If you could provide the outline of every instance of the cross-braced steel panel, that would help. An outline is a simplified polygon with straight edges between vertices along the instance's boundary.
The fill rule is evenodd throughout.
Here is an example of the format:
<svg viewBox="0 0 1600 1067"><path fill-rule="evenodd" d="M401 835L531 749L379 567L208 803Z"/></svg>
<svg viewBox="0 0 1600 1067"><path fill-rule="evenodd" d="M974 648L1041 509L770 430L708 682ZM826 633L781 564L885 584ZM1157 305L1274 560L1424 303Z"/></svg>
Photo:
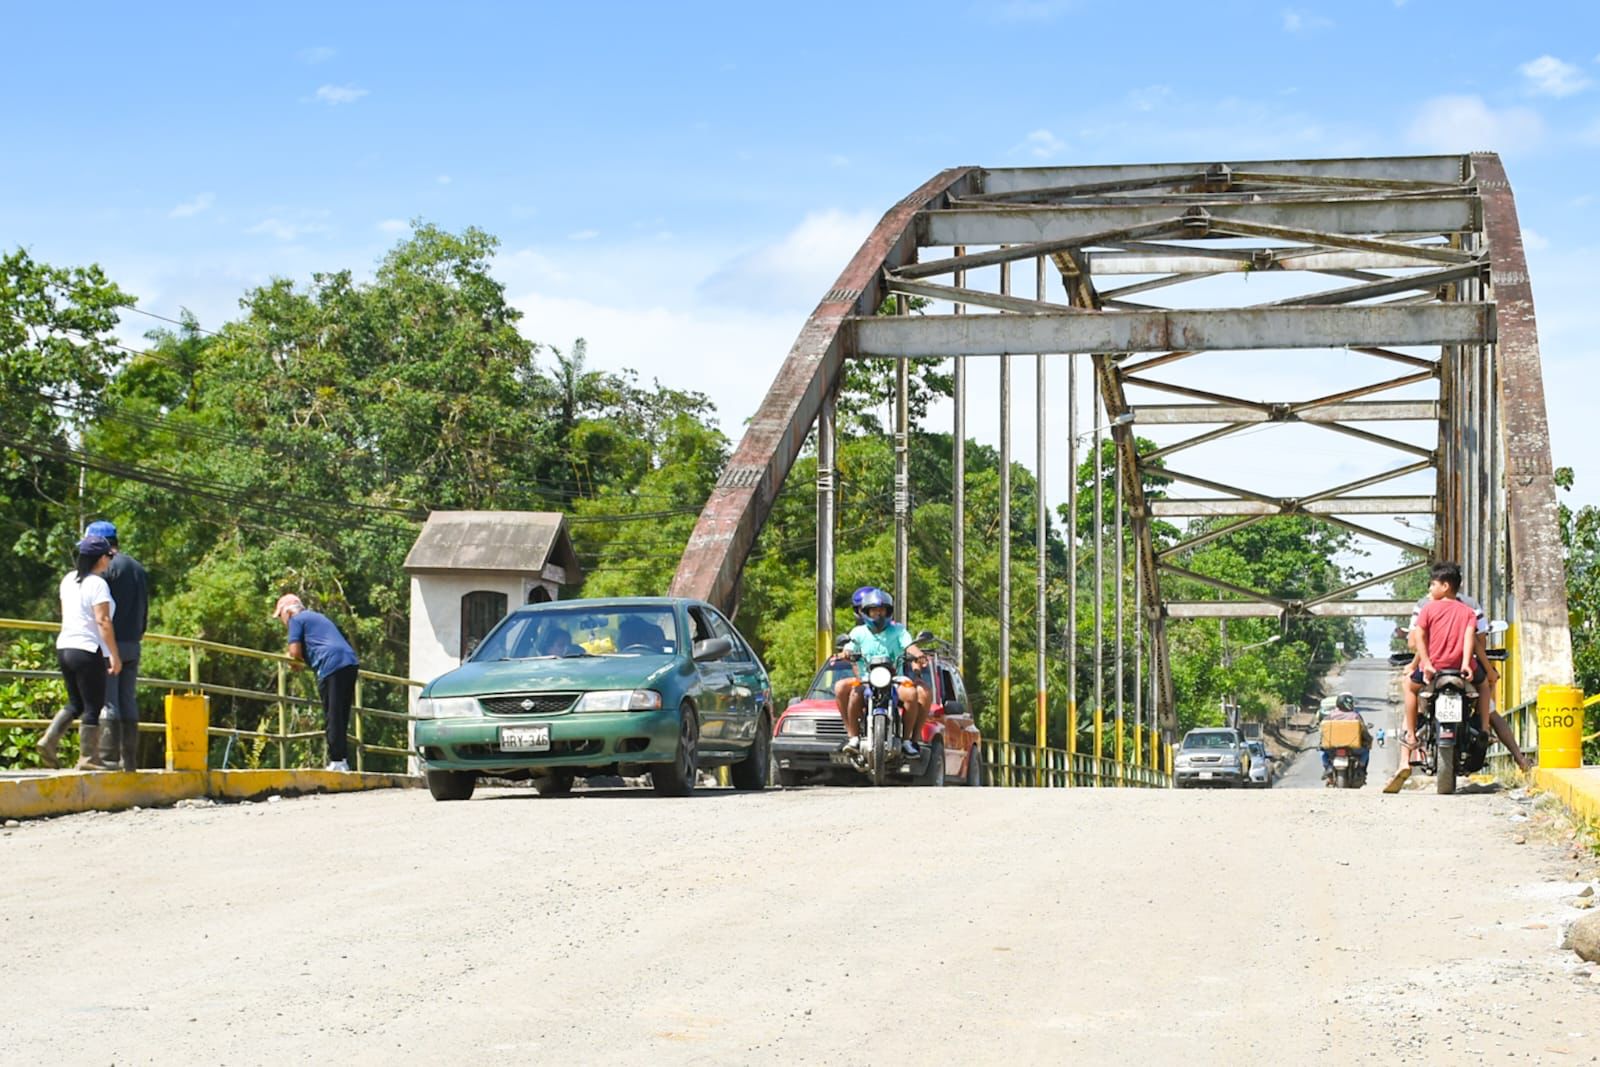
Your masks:
<svg viewBox="0 0 1600 1067"><path fill-rule="evenodd" d="M1416 562L1313 596L1245 587L1185 567L1191 552L1277 515L1307 515L1391 550L1461 559L1470 589L1518 627L1519 677L1530 683L1571 679L1570 643L1533 310L1511 193L1497 156L1462 156L946 171L890 210L810 319L700 519L673 589L732 606L741 568L779 487L815 423L819 429L818 637L823 650L832 625L832 399L844 358L898 358L932 357L956 359L955 430L965 439L967 363L992 356L1001 363L1001 456L1010 456L1010 363L1018 355L1036 356L1040 476L1047 456L1046 356L1082 357L1095 385L1094 437L1108 429L1117 454L1117 521L1132 523L1138 657L1148 641L1152 702L1170 728L1174 697L1166 647L1167 620L1200 617L1395 616L1410 612L1385 589ZM1242 433L1291 424L1384 450L1393 460L1356 478L1268 490L1205 463L1206 447ZM1279 352L1302 368L1327 369L1326 381L1295 395L1257 395L1194 372L1229 354ZM897 418L897 581L906 584L905 424ZM1259 277L1293 281L1273 300L1216 299L1221 282ZM955 641L962 642L961 466L956 464ZM1376 518L1432 517L1436 544L1390 532ZM932 301L933 315L874 315L890 293ZM1154 520L1205 520L1169 544L1151 537ZM1076 393L1069 387L1067 457L1077 464ZM1012 292L1011 269L1033 270L1038 284L1030 297ZM1009 585L1003 581L1001 669L1009 662ZM1172 492L1147 501L1145 479L1157 466ZM1216 599L1174 598L1173 587L1208 589ZM1158 428L1170 438L1140 451L1139 437ZM1009 694L1002 688L1002 733L1009 731ZM1126 569L1117 563L1118 622ZM1096 522L1096 582L1104 569Z"/></svg>

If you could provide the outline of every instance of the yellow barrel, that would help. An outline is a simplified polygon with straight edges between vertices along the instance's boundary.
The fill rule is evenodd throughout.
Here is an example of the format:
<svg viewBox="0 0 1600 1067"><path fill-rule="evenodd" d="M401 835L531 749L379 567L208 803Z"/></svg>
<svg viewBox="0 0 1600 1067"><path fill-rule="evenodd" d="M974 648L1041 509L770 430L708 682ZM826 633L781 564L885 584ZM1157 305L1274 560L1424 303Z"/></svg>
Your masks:
<svg viewBox="0 0 1600 1067"><path fill-rule="evenodd" d="M1547 768L1576 768L1582 766L1582 731L1584 723L1583 692L1577 687L1562 685L1547 684L1539 686L1537 699L1538 749L1538 765Z"/></svg>
<svg viewBox="0 0 1600 1067"><path fill-rule="evenodd" d="M203 771L207 770L209 710L209 698L204 695L171 693L165 697L166 731L166 768L173 771Z"/></svg>

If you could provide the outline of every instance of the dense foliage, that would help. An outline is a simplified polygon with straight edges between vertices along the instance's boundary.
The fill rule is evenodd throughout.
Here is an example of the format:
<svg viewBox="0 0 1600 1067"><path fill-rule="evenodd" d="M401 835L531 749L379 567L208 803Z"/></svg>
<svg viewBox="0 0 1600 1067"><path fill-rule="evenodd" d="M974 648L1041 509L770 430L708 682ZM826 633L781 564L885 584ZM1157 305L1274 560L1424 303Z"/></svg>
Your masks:
<svg viewBox="0 0 1600 1067"><path fill-rule="evenodd" d="M0 557L0 616L54 618L54 585L85 518L110 517L154 578L154 629L256 648L281 648L283 631L267 614L278 593L294 589L345 627L371 669L406 673L409 593L401 562L429 509L556 509L569 515L588 594L663 593L696 518L730 451L704 394L589 368L583 340L560 348L532 341L491 270L495 239L474 228L455 234L421 223L363 281L347 270L272 282L243 294L237 318L206 330L190 318L150 333L146 349L122 348L110 333L134 301L93 267L67 270L37 263L20 251L0 259L0 379L9 401L0 415L0 503L13 548ZM998 543L1013 543L1013 737L1034 737L1035 486L1031 472L1015 466L1010 530L1000 529L998 454L967 441L967 675L977 708L992 731L998 711ZM1260 715L1301 699L1342 640L1348 653L1360 650L1359 630L1341 619L1294 624L1269 643L1277 623L1237 621L1170 626L1181 724L1215 721L1223 696ZM806 454L787 482L745 574L738 619L771 666L780 694L799 692L813 670L814 456ZM884 428L893 364L853 364L841 396L839 590L892 581L892 450ZM1093 689L1093 461L1083 461L1079 515L1052 514L1047 539L1050 742L1063 743L1068 687L1085 706ZM940 364L914 364L912 625L947 633L951 592L951 438L922 427L929 405L951 387ZM1188 569L1239 584L1317 594L1348 576L1329 559L1349 546L1337 529L1300 518L1267 521L1202 545L1183 560ZM1108 573L1116 529L1111 444L1106 442L1104 531ZM273 667L262 663L216 679L271 690ZM1126 597L1124 701L1132 709L1133 597ZM153 651L144 672L182 676L180 653ZM1078 540L1078 600L1068 603L1068 537ZM1073 656L1062 646L1068 612L1076 612L1080 642ZM1115 700L1111 648L1101 656L1108 704ZM1110 635L1114 583L1107 573L1105 611ZM1163 545L1187 535L1163 526Z"/></svg>

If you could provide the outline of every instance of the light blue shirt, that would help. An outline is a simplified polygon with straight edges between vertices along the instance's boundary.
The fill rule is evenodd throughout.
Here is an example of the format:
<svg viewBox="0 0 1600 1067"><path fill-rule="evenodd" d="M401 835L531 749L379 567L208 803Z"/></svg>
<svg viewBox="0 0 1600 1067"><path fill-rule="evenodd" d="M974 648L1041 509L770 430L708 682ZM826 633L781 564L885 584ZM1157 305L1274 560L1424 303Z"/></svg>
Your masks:
<svg viewBox="0 0 1600 1067"><path fill-rule="evenodd" d="M867 660L879 657L888 657L898 670L906 650L914 644L911 634L903 624L891 622L881 631L875 632L866 624L856 626L850 633L850 643L853 650Z"/></svg>

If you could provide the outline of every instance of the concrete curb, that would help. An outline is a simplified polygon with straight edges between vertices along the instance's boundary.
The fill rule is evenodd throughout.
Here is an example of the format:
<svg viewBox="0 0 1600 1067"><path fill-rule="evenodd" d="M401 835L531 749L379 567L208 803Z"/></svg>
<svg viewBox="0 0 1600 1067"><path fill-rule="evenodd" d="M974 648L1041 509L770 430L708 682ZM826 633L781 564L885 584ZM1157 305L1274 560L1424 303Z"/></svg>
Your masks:
<svg viewBox="0 0 1600 1067"><path fill-rule="evenodd" d="M1536 767L1534 773L1534 782L1539 788L1556 796L1573 812L1588 821L1600 823L1600 767L1589 766L1584 768L1562 769Z"/></svg>
<svg viewBox="0 0 1600 1067"><path fill-rule="evenodd" d="M0 819L36 818L92 811L113 811L136 807L168 806L184 799L202 797L241 800L273 795L299 795L421 786L422 779L405 775L333 771L264 769L260 770L95 772L69 771L42 776L0 781Z"/></svg>

